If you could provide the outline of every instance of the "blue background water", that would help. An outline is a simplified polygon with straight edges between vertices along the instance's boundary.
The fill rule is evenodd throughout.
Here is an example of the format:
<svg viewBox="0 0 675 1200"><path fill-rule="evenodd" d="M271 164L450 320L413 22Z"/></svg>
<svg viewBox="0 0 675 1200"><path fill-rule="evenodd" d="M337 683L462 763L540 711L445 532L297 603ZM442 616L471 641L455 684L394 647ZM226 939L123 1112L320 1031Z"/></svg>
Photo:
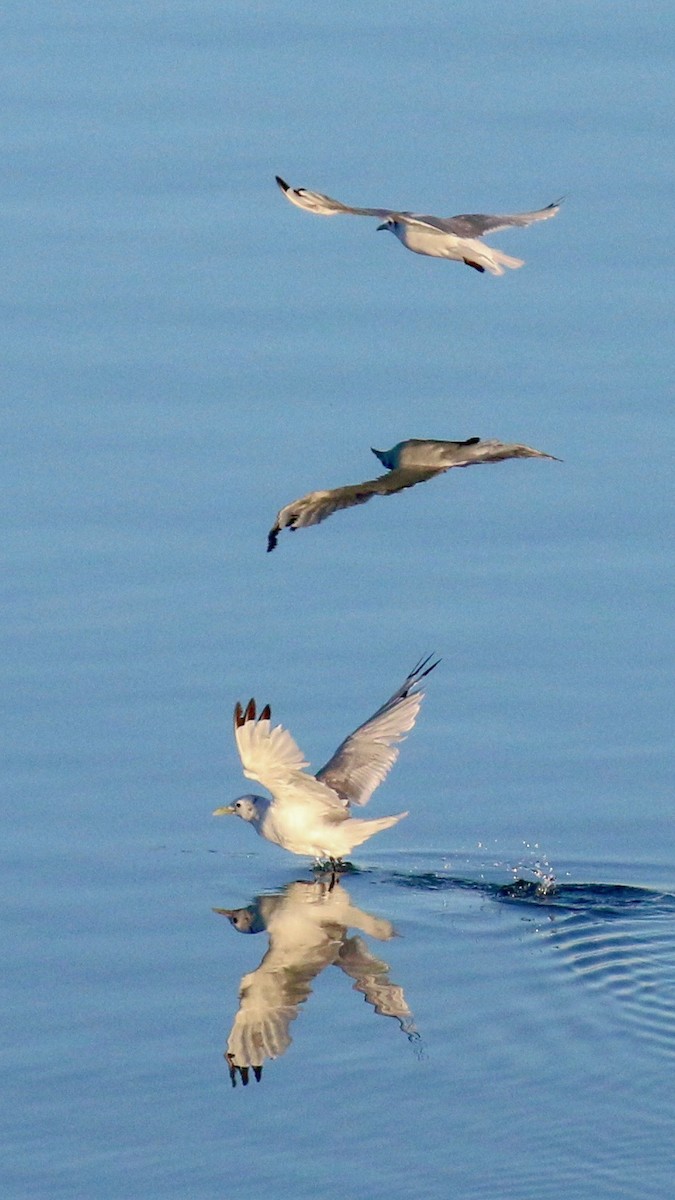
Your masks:
<svg viewBox="0 0 675 1200"><path fill-rule="evenodd" d="M3 616L0 660L6 829L0 886L5 914L5 1196L312 1196L328 1183L346 1196L458 1196L669 1197L672 1191L675 942L671 797L672 558L671 554L672 130L673 15L669 5L442 4L125 3L4 5L2 100ZM293 731L315 766L395 688L418 657L432 649L442 656L417 727L373 804L373 815L410 808L408 820L365 848L345 885L356 907L392 921L403 937L374 947L406 994L421 1040L409 1043L392 1020L375 1015L333 968L318 976L283 1059L266 1064L261 1082L231 1089L223 1057L242 975L259 965L267 936L239 937L211 907L240 907L309 873L238 823L211 822L210 811L244 789L229 727L232 704L253 694ZM413 436L477 436L524 441L563 458L453 473L398 497L373 502L264 549L276 509L305 491L369 477L375 447ZM283 202L273 174L352 202L437 212L523 210L568 196L556 221L491 238L527 265L498 279L409 253L366 220L312 218ZM552 897L504 896L501 886L552 873L562 890Z"/></svg>

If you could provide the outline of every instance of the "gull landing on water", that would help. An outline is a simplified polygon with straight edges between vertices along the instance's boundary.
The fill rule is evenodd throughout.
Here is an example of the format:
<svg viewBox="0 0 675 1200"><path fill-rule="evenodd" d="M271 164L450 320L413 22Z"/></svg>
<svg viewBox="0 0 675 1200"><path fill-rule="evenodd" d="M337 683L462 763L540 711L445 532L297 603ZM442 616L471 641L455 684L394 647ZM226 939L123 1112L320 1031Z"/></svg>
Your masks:
<svg viewBox="0 0 675 1200"><path fill-rule="evenodd" d="M510 227L521 227L553 217L559 212L561 200L554 202L542 209L524 213L495 215L465 214L444 218L388 209L353 207L325 195L302 188L294 189L277 175L276 182L288 200L294 205L312 213L329 216L342 213L374 217L385 220L378 230L388 230L395 234L404 246L415 253L459 261L479 272L487 271L494 275L504 275L504 268L516 269L524 265L523 260L509 256L479 240L483 235Z"/></svg>
<svg viewBox="0 0 675 1200"><path fill-rule="evenodd" d="M335 864L373 835L398 823L408 812L370 820L351 817L350 805L365 806L377 786L384 780L399 755L397 744L413 728L424 694L419 688L420 682L439 664L428 657L417 664L400 687L375 713L344 740L329 761L314 776L305 771L308 763L289 732L279 725L272 728L269 704L256 717L256 705L252 699L244 710L238 703L234 712L234 734L245 777L261 782L272 794L272 798L248 794L237 799L232 805L216 809L213 815L236 815L251 825L260 836L296 854Z"/></svg>
<svg viewBox="0 0 675 1200"><path fill-rule="evenodd" d="M475 436L464 441L449 441L413 439L401 442L388 451L372 450L387 469L388 473L362 483L325 490L312 492L284 506L277 515L276 521L268 535L267 552L276 548L279 534L283 528L295 529L319 523L338 510L365 503L375 495L389 495L423 482L452 468L499 461L511 458L536 457L561 461L551 455L521 444L505 444L493 439L483 441Z"/></svg>

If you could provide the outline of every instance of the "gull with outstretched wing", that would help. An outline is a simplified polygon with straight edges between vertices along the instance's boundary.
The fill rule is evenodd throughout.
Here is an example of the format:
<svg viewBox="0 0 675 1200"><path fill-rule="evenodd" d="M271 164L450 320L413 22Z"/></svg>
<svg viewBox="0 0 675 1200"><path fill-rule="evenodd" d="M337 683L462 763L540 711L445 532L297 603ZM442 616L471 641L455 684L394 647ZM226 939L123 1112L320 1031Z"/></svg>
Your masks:
<svg viewBox="0 0 675 1200"><path fill-rule="evenodd" d="M276 182L290 203L306 211L327 216L346 214L374 217L384 221L377 230L389 230L410 250L418 254L460 261L479 272L487 271L494 275L503 275L505 268L515 269L524 265L523 260L509 256L479 240L486 234L512 227L522 227L554 217L560 209L561 200L552 203L542 209L529 212L497 215L479 214L463 214L444 218L398 210L349 206L326 195L303 188L294 189L277 175Z"/></svg>
<svg viewBox="0 0 675 1200"><path fill-rule="evenodd" d="M272 794L272 799L250 793L239 798L232 804L215 810L213 815L236 815L250 824L260 836L298 855L310 856L319 861L340 862L351 850L379 832L397 824L407 813L368 820L350 816L350 805L366 805L377 785L382 782L398 757L398 744L414 726L424 694L419 684L438 664L429 656L417 664L397 691L366 721L343 741L332 757L315 776L305 770L309 765L289 732L280 725L272 727L269 704L257 715L253 699L245 708L237 703L234 714L235 738L245 776L263 784Z"/></svg>
<svg viewBox="0 0 675 1200"><path fill-rule="evenodd" d="M356 484L312 492L286 505L279 511L274 525L268 535L268 553L276 547L279 534L284 528L295 529L317 524L339 510L365 503L375 495L390 495L430 479L455 467L465 467L476 464L497 462L512 458L537 457L560 461L554 456L521 444L505 444L494 439L483 440L473 437L463 441L448 441L413 439L401 442L388 451L372 450L387 469L387 474Z"/></svg>

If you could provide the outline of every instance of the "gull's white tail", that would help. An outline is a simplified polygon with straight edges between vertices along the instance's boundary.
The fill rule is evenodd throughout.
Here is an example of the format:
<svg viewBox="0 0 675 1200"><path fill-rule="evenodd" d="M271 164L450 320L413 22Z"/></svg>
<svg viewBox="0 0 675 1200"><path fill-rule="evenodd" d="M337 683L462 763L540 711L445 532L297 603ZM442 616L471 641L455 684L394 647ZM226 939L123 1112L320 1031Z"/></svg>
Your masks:
<svg viewBox="0 0 675 1200"><path fill-rule="evenodd" d="M500 251L490 247L490 256L493 264L486 263L489 271L496 275L500 275L504 273L504 268L516 269L524 266L524 260L508 255Z"/></svg>
<svg viewBox="0 0 675 1200"><path fill-rule="evenodd" d="M343 829L345 836L346 847L341 856L349 853L353 847L360 845L374 835L393 826L409 815L407 811L397 815L374 819L366 819L352 818L338 826L336 832Z"/></svg>
<svg viewBox="0 0 675 1200"><path fill-rule="evenodd" d="M487 271L495 276L504 275L504 268L516 269L524 266L524 260L508 255L502 251L473 239L465 244L472 249L464 256L464 262L478 270Z"/></svg>

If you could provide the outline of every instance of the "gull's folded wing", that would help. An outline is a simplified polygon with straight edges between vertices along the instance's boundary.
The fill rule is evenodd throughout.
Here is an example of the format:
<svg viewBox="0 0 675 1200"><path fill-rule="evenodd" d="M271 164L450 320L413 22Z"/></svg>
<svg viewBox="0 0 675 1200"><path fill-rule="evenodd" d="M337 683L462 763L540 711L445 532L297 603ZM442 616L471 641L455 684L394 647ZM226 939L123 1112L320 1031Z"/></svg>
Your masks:
<svg viewBox="0 0 675 1200"><path fill-rule="evenodd" d="M555 202L540 210L523 213L494 215L482 214L461 214L446 218L436 217L432 215L412 214L402 214L402 219L408 223L422 224L459 237L468 238L480 237L487 233L511 227L523 227L555 216L560 208L560 202Z"/></svg>
<svg viewBox="0 0 675 1200"><path fill-rule="evenodd" d="M321 806L325 812L337 816L347 815L345 806L327 785L319 782L304 770L309 764L290 733L280 725L272 727L270 708L266 705L257 718L255 702L251 700L245 709L238 703L234 711L234 726L235 738L245 777L259 782L273 794L276 803L283 803L287 794L295 804L307 803Z"/></svg>
<svg viewBox="0 0 675 1200"><path fill-rule="evenodd" d="M429 479L439 472L439 468L396 469L374 479L329 490L314 491L283 507L277 515L276 521L268 536L268 552L275 548L280 531L285 528L295 529L320 523L336 511L365 503L375 495L390 495Z"/></svg>
<svg viewBox="0 0 675 1200"><path fill-rule="evenodd" d="M374 714L343 741L332 757L317 774L317 778L350 804L365 805L376 788L382 782L397 759L399 751L397 744L413 728L424 694L419 688L420 681L435 668L437 662L430 663L430 656L418 663L401 686Z"/></svg>

